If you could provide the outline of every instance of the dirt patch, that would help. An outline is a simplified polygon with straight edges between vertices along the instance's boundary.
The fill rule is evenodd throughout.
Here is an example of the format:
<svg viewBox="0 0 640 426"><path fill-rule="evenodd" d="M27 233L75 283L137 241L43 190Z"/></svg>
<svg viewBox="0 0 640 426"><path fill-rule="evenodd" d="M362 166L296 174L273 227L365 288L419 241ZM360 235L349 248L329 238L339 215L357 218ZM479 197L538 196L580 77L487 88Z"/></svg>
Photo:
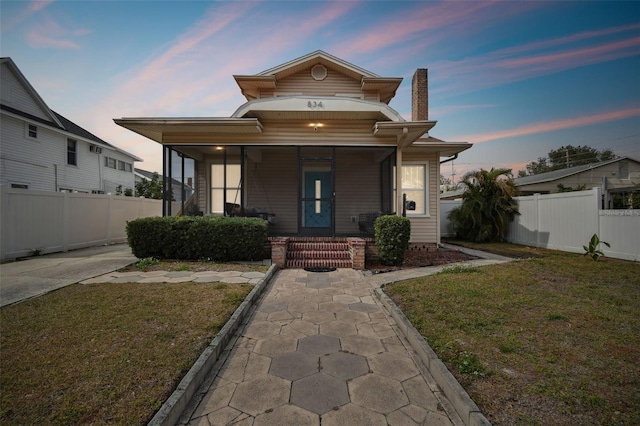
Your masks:
<svg viewBox="0 0 640 426"><path fill-rule="evenodd" d="M471 260L476 259L476 257L466 254L458 250L440 248L435 250L407 250L402 265L398 266L394 266L382 265L378 259L367 259L366 265L366 269L375 274L394 271L398 270L440 265Z"/></svg>

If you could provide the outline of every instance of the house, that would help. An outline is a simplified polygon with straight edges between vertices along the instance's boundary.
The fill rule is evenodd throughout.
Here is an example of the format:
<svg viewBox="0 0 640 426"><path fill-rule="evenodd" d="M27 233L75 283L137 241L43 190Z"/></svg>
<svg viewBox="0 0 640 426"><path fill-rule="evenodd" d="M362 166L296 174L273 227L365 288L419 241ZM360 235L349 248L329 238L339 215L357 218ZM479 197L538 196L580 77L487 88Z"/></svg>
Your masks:
<svg viewBox="0 0 640 426"><path fill-rule="evenodd" d="M171 179L171 193L175 200L181 200L181 196L186 201L192 199L193 191L192 187L193 185L193 177L187 177L184 184L179 180L175 179ZM154 172L136 168L134 169L135 181L136 185L144 179L150 182L153 178ZM164 178L162 174L158 174L159 181L163 182Z"/></svg>
<svg viewBox="0 0 640 426"><path fill-rule="evenodd" d="M49 108L18 68L11 58L0 58L1 95L0 110L0 185L7 187L46 191L63 191L89 193L115 193L118 186L134 189L134 162L141 159L108 143Z"/></svg>
<svg viewBox="0 0 640 426"><path fill-rule="evenodd" d="M405 209L404 196L408 197L406 215L411 221L411 243L435 247L439 242L439 191L440 157L452 157L472 145L465 142L445 142L427 135L436 123L428 118L427 69L418 69L412 79L412 121L407 121L389 105L403 79L382 77L322 51L317 51L254 75L235 75L234 79L246 100L230 117L166 118L123 118L114 120L117 124L159 143L163 146L165 175L174 178L179 165L195 170L194 195L197 204L209 214L255 214L270 219L270 233L275 241L292 241L316 237L341 241L346 237L370 236L366 222L383 213L401 215ZM164 215L171 215L170 204L165 200ZM287 265L305 264L291 262Z"/></svg>
<svg viewBox="0 0 640 426"><path fill-rule="evenodd" d="M629 198L624 196L640 190L640 161L627 157L621 157L615 159L548 172L514 179L519 195L546 194L561 192L569 190L587 190L597 187L601 188L605 197L605 208L612 208L615 195Z"/></svg>

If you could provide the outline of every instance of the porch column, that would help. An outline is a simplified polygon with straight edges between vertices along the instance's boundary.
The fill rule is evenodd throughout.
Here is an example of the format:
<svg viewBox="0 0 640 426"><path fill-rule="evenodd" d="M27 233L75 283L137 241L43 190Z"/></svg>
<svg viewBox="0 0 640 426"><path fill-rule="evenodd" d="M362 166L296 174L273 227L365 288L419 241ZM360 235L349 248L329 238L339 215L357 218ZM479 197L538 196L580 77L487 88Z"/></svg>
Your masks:
<svg viewBox="0 0 640 426"><path fill-rule="evenodd" d="M402 179L402 145L398 145L396 152L396 198L395 207L396 215L401 216L403 208Z"/></svg>

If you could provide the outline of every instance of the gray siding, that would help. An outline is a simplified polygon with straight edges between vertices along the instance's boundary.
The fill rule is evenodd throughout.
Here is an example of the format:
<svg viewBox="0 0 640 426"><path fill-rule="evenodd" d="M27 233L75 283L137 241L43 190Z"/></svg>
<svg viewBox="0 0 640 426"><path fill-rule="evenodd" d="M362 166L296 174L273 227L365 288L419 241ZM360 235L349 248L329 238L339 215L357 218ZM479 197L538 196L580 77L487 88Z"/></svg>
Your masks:
<svg viewBox="0 0 640 426"><path fill-rule="evenodd" d="M429 190L428 199L428 208L429 216L421 217L410 217L411 223L411 243L438 243L439 222L438 224L439 195L438 191L439 185L439 158L433 154L428 154L424 155L415 153L407 154L403 155L403 162L417 162L428 161L428 186Z"/></svg>

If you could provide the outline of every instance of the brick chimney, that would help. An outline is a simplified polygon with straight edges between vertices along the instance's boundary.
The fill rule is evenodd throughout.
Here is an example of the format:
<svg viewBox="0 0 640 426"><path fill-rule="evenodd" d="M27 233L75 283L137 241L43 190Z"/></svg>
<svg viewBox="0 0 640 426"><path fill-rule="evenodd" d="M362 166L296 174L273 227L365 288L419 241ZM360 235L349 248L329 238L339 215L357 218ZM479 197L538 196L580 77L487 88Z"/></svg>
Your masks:
<svg viewBox="0 0 640 426"><path fill-rule="evenodd" d="M412 83L412 121L424 121L428 120L428 80L427 76L428 70L425 68L418 68L413 76Z"/></svg>

